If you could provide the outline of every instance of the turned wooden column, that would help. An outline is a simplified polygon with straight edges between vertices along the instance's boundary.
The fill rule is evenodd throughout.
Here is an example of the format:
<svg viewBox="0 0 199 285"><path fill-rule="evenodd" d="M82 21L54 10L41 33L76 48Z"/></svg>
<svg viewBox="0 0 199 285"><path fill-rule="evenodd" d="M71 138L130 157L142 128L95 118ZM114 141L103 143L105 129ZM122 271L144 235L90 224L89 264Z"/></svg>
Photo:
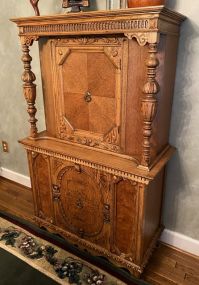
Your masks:
<svg viewBox="0 0 199 285"><path fill-rule="evenodd" d="M22 57L22 61L24 65L24 71L22 75L22 79L24 83L23 86L24 92L24 96L28 105L28 107L27 111L29 115L30 119L29 118L30 126L30 137L35 138L37 135L37 125L36 127L37 120L35 117L37 110L35 106L36 94L36 84L33 83L36 79L36 75L32 72L31 68L31 64L32 58L29 53L30 52L29 48L33 43L35 39L33 38L22 38L22 50L23 54Z"/></svg>
<svg viewBox="0 0 199 285"><path fill-rule="evenodd" d="M152 124L156 114L158 101L157 100L156 95L159 91L159 85L157 81L156 80L156 71L159 64L159 61L157 57L157 43L151 44L153 43L149 43L148 45L149 49L149 56L146 63L147 67L147 81L145 85L144 86L143 91L144 95L141 101L141 108L143 119L143 149L141 162L141 166L148 168L150 166L151 162L151 144L150 140L152 135Z"/></svg>

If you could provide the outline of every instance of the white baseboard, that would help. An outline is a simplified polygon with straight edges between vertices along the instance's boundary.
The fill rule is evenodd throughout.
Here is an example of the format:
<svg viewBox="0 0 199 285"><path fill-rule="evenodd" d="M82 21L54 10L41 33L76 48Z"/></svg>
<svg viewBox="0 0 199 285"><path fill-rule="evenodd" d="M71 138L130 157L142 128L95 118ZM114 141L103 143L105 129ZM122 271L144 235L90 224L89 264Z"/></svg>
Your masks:
<svg viewBox="0 0 199 285"><path fill-rule="evenodd" d="M165 229L161 237L161 241L162 241L165 243L170 245L187 252L193 254L197 256L199 256L199 240L193 239L189 237L179 233L166 229Z"/></svg>
<svg viewBox="0 0 199 285"><path fill-rule="evenodd" d="M162 235L160 240L167 244L168 244L175 247L192 254L199 256L199 240L196 240L182 234L166 229L165 228ZM30 177L20 174L5 168L0 168L0 176L11 180L28 187L31 187Z"/></svg>
<svg viewBox="0 0 199 285"><path fill-rule="evenodd" d="M2 168L1 166L0 171L0 176L1 176L8 179L23 185L29 187L31 187L30 177L26 176L10 170L5 168Z"/></svg>

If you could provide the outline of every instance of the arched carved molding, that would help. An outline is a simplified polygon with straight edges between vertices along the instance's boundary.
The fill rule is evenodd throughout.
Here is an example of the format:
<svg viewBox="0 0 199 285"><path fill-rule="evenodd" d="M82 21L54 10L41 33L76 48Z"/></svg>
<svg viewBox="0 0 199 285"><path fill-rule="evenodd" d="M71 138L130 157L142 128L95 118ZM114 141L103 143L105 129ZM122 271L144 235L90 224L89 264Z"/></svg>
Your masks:
<svg viewBox="0 0 199 285"><path fill-rule="evenodd" d="M141 104L141 110L143 118L143 149L142 153L141 166L144 167L148 168L150 166L151 160L151 144L150 140L152 135L152 125L157 111L157 107L158 103L156 95L159 91L160 88L158 83L156 79L156 75L158 64L159 66L159 61L157 57L157 43L153 44L149 44L148 49L149 47L149 52L148 50L149 55L146 63L147 67L147 81L144 86L143 90L144 96L142 97Z"/></svg>
<svg viewBox="0 0 199 285"><path fill-rule="evenodd" d="M158 42L159 40L159 33L155 32L136 32L134 33L127 33L123 34L129 39L131 39L135 38L140 46L144 46L148 43L150 44L154 44Z"/></svg>
<svg viewBox="0 0 199 285"><path fill-rule="evenodd" d="M37 120L35 117L37 110L35 106L36 94L36 84L33 83L36 79L36 75L32 72L31 68L31 64L32 58L30 55L30 51L29 47L33 44L34 41L38 39L39 38L35 36L33 37L21 37L22 50L23 54L22 57L22 61L24 65L24 71L22 75L22 81L24 82L23 86L24 92L24 96L26 100L28 107L27 111L29 115L30 129L30 137L35 138L37 135L38 130L37 129L37 125L36 127Z"/></svg>

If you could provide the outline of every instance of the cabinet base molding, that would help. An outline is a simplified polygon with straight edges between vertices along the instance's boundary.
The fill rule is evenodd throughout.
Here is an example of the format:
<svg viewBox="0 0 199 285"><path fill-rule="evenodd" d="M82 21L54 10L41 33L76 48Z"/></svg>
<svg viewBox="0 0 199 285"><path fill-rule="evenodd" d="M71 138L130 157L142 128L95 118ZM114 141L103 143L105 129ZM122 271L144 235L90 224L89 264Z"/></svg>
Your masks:
<svg viewBox="0 0 199 285"><path fill-rule="evenodd" d="M58 234L69 241L74 245L83 250L87 250L93 255L97 255L105 257L111 262L117 266L126 269L136 277L139 278L143 272L147 264L149 259L151 256L157 245L157 242L164 228L163 226L160 227L155 234L153 239L152 240L146 253L145 254L143 263L140 265L136 265L136 264L125 259L124 257L113 254L109 251L102 248L90 242L80 238L75 235L56 226L46 221L35 216L34 215L33 220L39 227L42 227L49 231L49 232Z"/></svg>

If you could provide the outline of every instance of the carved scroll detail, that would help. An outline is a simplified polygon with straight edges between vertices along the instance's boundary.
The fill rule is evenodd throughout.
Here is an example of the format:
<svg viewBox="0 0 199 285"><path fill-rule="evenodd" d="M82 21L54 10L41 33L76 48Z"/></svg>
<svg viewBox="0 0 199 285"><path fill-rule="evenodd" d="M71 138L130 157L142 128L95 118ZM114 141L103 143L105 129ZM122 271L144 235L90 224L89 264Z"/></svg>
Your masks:
<svg viewBox="0 0 199 285"><path fill-rule="evenodd" d="M128 39L132 39L135 38L140 46L143 46L147 43L148 39L148 33L126 33L125 35Z"/></svg>
<svg viewBox="0 0 199 285"><path fill-rule="evenodd" d="M143 89L144 97L143 95L141 107L144 124L143 122L143 137L144 135L143 144L143 149L141 165L145 167L149 167L151 160L151 146L150 139L152 135L152 124L156 114L157 110L157 99L155 95L159 92L159 85L157 81L156 80L156 70L159 64L159 62L157 56L157 44L149 44L149 57L146 64L148 69L147 76L147 81Z"/></svg>
<svg viewBox="0 0 199 285"><path fill-rule="evenodd" d="M32 72L31 68L31 64L32 58L29 53L30 52L29 47L33 42L35 38L36 37L26 37L22 39L22 49L23 53L22 57L22 61L24 65L24 71L22 75L22 79L24 83L23 86L24 92L24 96L26 100L28 105L28 109L27 111L30 117L29 121L31 126L30 131L30 137L35 138L37 135L37 125L36 127L37 120L35 117L37 110L35 106L36 94L36 84L32 83L36 80L36 75Z"/></svg>
<svg viewBox="0 0 199 285"><path fill-rule="evenodd" d="M147 18L145 19L131 19L125 20L127 19L111 20L93 21L89 20L88 22L80 23L76 23L72 22L61 24L56 22L52 24L48 25L30 25L24 26L23 31L22 29L21 35L26 33L31 34L43 34L44 31L50 34L58 33L58 34L62 33L74 35L74 32L81 35L85 33L93 31L97 34L102 33L106 34L106 33L111 31L115 31L123 33L124 31L131 32L135 30L141 33L144 31L148 32L154 30L149 27L151 20Z"/></svg>
<svg viewBox="0 0 199 285"><path fill-rule="evenodd" d="M156 32L136 32L132 33L127 33L123 34L129 39L131 39L135 38L140 46L144 46L148 43L151 44L156 43L159 39L159 34Z"/></svg>

